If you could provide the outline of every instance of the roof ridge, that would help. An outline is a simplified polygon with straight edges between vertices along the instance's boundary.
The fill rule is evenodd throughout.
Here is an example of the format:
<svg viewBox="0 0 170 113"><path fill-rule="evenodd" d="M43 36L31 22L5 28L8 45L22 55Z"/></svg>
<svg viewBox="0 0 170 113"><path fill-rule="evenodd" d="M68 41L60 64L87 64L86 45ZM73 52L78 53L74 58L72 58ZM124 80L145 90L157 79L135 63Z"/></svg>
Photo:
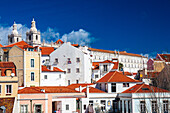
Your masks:
<svg viewBox="0 0 170 113"><path fill-rule="evenodd" d="M114 74L115 76L116 70L113 75L109 78L108 83L112 77L113 79Z"/></svg>
<svg viewBox="0 0 170 113"><path fill-rule="evenodd" d="M146 84L142 84L134 93L135 93L141 89L139 88L141 88Z"/></svg>

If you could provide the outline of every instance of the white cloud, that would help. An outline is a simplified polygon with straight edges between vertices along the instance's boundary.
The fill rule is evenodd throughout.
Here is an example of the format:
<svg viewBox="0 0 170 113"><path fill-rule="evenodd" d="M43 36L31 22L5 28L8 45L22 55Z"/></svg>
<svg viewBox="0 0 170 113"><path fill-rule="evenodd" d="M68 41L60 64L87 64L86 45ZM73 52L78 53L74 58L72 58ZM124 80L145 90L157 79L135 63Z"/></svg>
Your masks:
<svg viewBox="0 0 170 113"><path fill-rule="evenodd" d="M55 30L57 29L53 29L49 27L48 29L47 27L47 30L45 32L41 33L42 40L45 39L45 41L51 42L52 40L54 42L58 40L59 39L59 35L61 35Z"/></svg>
<svg viewBox="0 0 170 113"><path fill-rule="evenodd" d="M74 30L71 32L67 34L64 34L61 38L64 41L68 41L72 43L83 45L90 45L90 43L94 41L94 37L91 37L91 34L88 32L82 29L77 30L79 31L74 31ZM54 41L52 42L54 42L59 39L60 39L60 35L57 31L58 30L49 27L46 31L42 32L41 33L41 37L42 41L44 39L48 42ZM8 35L11 34L13 26L9 26L1 24L0 25L0 44L5 45L9 44L8 43ZM18 33L22 35L22 38L25 42L26 38L26 32L29 31L30 27L29 29L26 25L23 25L19 23L18 22L17 27Z"/></svg>
<svg viewBox="0 0 170 113"><path fill-rule="evenodd" d="M90 45L90 42L91 44L94 40L94 37L91 37L91 34L88 32L82 29L77 30L79 31L72 31L71 33L65 34L62 36L62 40L64 41L68 41L72 43L83 45Z"/></svg>

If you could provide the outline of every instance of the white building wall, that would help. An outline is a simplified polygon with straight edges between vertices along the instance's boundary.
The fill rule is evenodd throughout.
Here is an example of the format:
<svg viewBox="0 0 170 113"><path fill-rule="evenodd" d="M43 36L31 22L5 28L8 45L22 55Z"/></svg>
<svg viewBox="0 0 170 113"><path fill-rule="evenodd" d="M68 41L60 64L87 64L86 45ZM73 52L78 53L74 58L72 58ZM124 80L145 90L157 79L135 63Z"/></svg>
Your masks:
<svg viewBox="0 0 170 113"><path fill-rule="evenodd" d="M41 63L42 65L47 64L48 64L47 59L49 60L50 59L49 56L45 55L42 55L41 58Z"/></svg>
<svg viewBox="0 0 170 113"><path fill-rule="evenodd" d="M87 55L79 49L74 47L67 43L64 43L64 44L50 54L50 64L54 66L56 66L66 71L66 82L68 85L68 80L70 80L70 84L75 83L76 83L76 79L77 81L78 79L79 83L90 83L91 81L91 69L92 65L90 61L90 55L87 54ZM58 58L58 64L56 65L54 65L55 59L56 58ZM71 61L71 64L69 64L67 63L68 59L69 57ZM80 62L76 62L76 58L80 58ZM80 72L78 73L76 72L76 68L79 68ZM72 72L68 73L68 69L72 70L70 71Z"/></svg>
<svg viewBox="0 0 170 113"><path fill-rule="evenodd" d="M62 109L61 107L61 113L72 113L76 111L76 98L63 98L61 99L54 99L51 101L61 101L61 105ZM69 110L66 110L66 105L69 105Z"/></svg>
<svg viewBox="0 0 170 113"><path fill-rule="evenodd" d="M65 72L42 72L41 75L40 82L40 86L66 86L65 77L67 76L63 73ZM47 79L44 78L45 75L47 75ZM60 77L61 75L61 79Z"/></svg>

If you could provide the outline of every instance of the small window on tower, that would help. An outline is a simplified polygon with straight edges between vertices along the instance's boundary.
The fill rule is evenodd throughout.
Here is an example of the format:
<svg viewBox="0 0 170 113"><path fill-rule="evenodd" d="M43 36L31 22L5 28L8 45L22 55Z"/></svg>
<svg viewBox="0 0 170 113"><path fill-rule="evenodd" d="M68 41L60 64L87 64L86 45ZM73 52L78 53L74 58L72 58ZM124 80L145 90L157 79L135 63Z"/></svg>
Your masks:
<svg viewBox="0 0 170 113"><path fill-rule="evenodd" d="M10 38L10 42L12 43L12 38Z"/></svg>
<svg viewBox="0 0 170 113"><path fill-rule="evenodd" d="M36 35L36 40L38 40L38 35Z"/></svg>
<svg viewBox="0 0 170 113"><path fill-rule="evenodd" d="M17 43L19 41L17 37Z"/></svg>
<svg viewBox="0 0 170 113"><path fill-rule="evenodd" d="M31 40L31 34L29 37L29 40Z"/></svg>

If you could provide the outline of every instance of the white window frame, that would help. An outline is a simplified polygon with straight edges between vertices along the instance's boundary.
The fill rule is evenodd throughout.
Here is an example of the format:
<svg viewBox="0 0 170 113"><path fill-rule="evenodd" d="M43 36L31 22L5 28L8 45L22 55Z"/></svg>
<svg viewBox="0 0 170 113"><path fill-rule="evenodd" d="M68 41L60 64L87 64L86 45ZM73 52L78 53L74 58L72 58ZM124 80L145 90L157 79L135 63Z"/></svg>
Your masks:
<svg viewBox="0 0 170 113"><path fill-rule="evenodd" d="M36 59L32 58L30 60L30 67L33 68L35 67L35 60ZM32 59L33 61L33 67L32 64Z"/></svg>
<svg viewBox="0 0 170 113"><path fill-rule="evenodd" d="M12 84L7 84L5 86L5 93L8 94L12 94L13 90L12 92ZM10 86L11 85L11 93L7 93L7 86Z"/></svg>
<svg viewBox="0 0 170 113"><path fill-rule="evenodd" d="M32 72L30 74L30 79L31 81L35 81L35 74L36 73ZM34 73L34 80L32 80L32 73Z"/></svg>
<svg viewBox="0 0 170 113"><path fill-rule="evenodd" d="M28 113L28 104L21 104L20 107L20 113ZM21 106L26 106L27 110L25 111L21 111Z"/></svg>

